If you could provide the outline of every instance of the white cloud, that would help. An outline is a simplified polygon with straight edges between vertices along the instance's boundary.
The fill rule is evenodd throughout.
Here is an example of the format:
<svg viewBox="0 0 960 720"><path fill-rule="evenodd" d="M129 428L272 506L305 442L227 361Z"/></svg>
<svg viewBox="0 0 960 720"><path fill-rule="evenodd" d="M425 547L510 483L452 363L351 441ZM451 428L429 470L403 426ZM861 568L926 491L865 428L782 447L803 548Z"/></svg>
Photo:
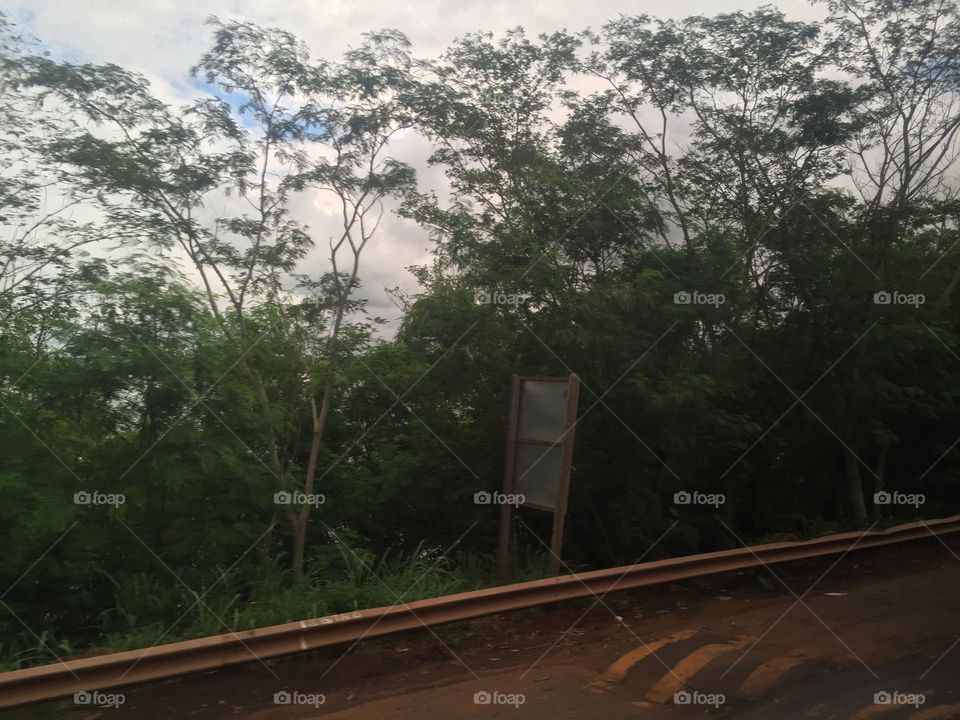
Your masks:
<svg viewBox="0 0 960 720"><path fill-rule="evenodd" d="M360 40L361 32L386 27L399 29L410 37L417 57L438 55L455 37L478 30L502 31L520 25L532 34L565 28L574 31L590 27L597 28L619 15L649 14L665 18L753 9L767 3L755 0L677 0L669 5L631 0L611 0L589 4L571 1L541 0L519 3L514 0L406 0L329 0L322 2L299 0L277 3L248 0L216 0L200 3L183 0L120 3L113 0L37 0L27 3L14 1L5 12L44 42L59 57L97 63L110 62L139 71L154 83L157 96L172 104L184 103L196 95L187 71L209 44L209 29L203 22L210 15L277 26L294 32L308 44L316 56L335 57ZM431 242L423 229L392 214L385 218L363 261L362 279L371 314L389 318L394 329L399 313L382 289L398 285L409 292L417 285L404 267L429 261ZM312 226L318 247L308 260L307 269L314 272L326 268L323 258L327 238L335 232L337 219L321 198L299 198L296 203L298 219ZM401 138L392 150L419 170L421 187L442 189L444 179L437 171L426 168L427 145L418 138ZM788 0L778 4L792 19L815 19L824 13L804 0Z"/></svg>

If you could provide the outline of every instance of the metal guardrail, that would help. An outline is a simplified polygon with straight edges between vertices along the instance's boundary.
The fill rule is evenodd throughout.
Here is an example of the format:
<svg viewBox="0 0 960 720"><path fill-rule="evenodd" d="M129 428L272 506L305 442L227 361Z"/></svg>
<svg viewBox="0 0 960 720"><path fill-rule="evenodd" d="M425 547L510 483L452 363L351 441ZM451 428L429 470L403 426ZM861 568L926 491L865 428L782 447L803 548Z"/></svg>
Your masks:
<svg viewBox="0 0 960 720"><path fill-rule="evenodd" d="M838 534L801 542L769 544L695 555L538 580L251 630L156 646L150 648L79 659L0 674L0 709L65 697L79 691L90 691L137 684L315 649L410 630L546 604L726 572L929 538L960 531L960 515L948 518L900 525L880 532L858 532Z"/></svg>

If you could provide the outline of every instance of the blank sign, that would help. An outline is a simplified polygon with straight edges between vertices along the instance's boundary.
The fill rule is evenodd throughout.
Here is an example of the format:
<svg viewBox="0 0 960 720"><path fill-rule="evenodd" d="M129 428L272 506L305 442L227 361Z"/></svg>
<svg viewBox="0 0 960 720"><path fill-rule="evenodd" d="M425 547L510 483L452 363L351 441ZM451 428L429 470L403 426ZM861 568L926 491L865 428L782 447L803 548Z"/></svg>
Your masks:
<svg viewBox="0 0 960 720"><path fill-rule="evenodd" d="M553 513L548 574L555 577L560 572L565 515L567 511L575 425L580 382L575 374L562 378L515 375L512 379L511 404L504 476L504 492L521 495L525 506ZM500 506L500 529L498 539L497 577L500 583L508 582L508 572L512 505L505 503Z"/></svg>
<svg viewBox="0 0 960 720"><path fill-rule="evenodd" d="M525 443L521 441L517 443L515 473L516 471L515 492L525 495L525 504L547 510L555 510L557 506L559 485L561 476L562 447Z"/></svg>
<svg viewBox="0 0 960 720"><path fill-rule="evenodd" d="M523 380L521 388L518 440L533 439L555 442L560 439L566 428L567 382L532 380Z"/></svg>

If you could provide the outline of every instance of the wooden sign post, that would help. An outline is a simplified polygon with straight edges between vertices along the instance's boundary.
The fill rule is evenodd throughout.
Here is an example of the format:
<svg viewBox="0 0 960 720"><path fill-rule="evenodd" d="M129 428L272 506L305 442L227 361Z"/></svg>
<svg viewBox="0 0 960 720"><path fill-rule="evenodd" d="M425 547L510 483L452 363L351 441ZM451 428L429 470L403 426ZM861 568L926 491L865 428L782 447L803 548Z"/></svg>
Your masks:
<svg viewBox="0 0 960 720"><path fill-rule="evenodd" d="M509 542L513 499L523 497L517 504L553 513L554 519L551 540L550 575L557 576L560 569L565 517L567 511L579 390L579 378L574 374L566 378L558 378L514 375L507 435L504 481L504 496L501 501L498 552L498 579L501 584L507 581L509 566Z"/></svg>

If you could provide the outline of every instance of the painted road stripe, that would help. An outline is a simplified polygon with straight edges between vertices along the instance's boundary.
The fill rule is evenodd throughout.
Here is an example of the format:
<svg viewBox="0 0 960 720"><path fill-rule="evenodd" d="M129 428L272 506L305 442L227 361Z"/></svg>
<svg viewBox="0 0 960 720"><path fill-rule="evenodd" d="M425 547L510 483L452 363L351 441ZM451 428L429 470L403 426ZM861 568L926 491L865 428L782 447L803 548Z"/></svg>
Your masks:
<svg viewBox="0 0 960 720"><path fill-rule="evenodd" d="M960 717L960 704L951 704L932 707L912 712L909 716L910 720L946 720ZM902 710L911 706L892 704L873 705L865 708L853 716L852 720L867 720L895 710Z"/></svg>
<svg viewBox="0 0 960 720"><path fill-rule="evenodd" d="M643 702L633 703L639 707L647 707L650 702L666 702L693 677L710 662L721 655L730 651L744 648L758 638L754 636L739 636L731 642L712 644L702 647L689 655L677 664L673 671L664 675L650 691Z"/></svg>
<svg viewBox="0 0 960 720"><path fill-rule="evenodd" d="M622 681L630 669L632 667L664 646L689 639L696 634L696 630L688 629L671 634L660 640L650 642L625 654L611 665L601 676L590 683L593 688L599 691L614 683Z"/></svg>
<svg viewBox="0 0 960 720"><path fill-rule="evenodd" d="M774 658L754 669L752 673L748 676L738 691L736 695L750 699L758 698L771 689L787 671L810 660L809 656L800 651L794 651L786 655Z"/></svg>
<svg viewBox="0 0 960 720"><path fill-rule="evenodd" d="M945 720L949 718L956 718L960 717L960 704L945 705L932 707L921 711L910 716L910 720Z"/></svg>
<svg viewBox="0 0 960 720"><path fill-rule="evenodd" d="M891 711L902 708L902 706L893 704L876 704L865 708L852 717L851 720L866 720Z"/></svg>

